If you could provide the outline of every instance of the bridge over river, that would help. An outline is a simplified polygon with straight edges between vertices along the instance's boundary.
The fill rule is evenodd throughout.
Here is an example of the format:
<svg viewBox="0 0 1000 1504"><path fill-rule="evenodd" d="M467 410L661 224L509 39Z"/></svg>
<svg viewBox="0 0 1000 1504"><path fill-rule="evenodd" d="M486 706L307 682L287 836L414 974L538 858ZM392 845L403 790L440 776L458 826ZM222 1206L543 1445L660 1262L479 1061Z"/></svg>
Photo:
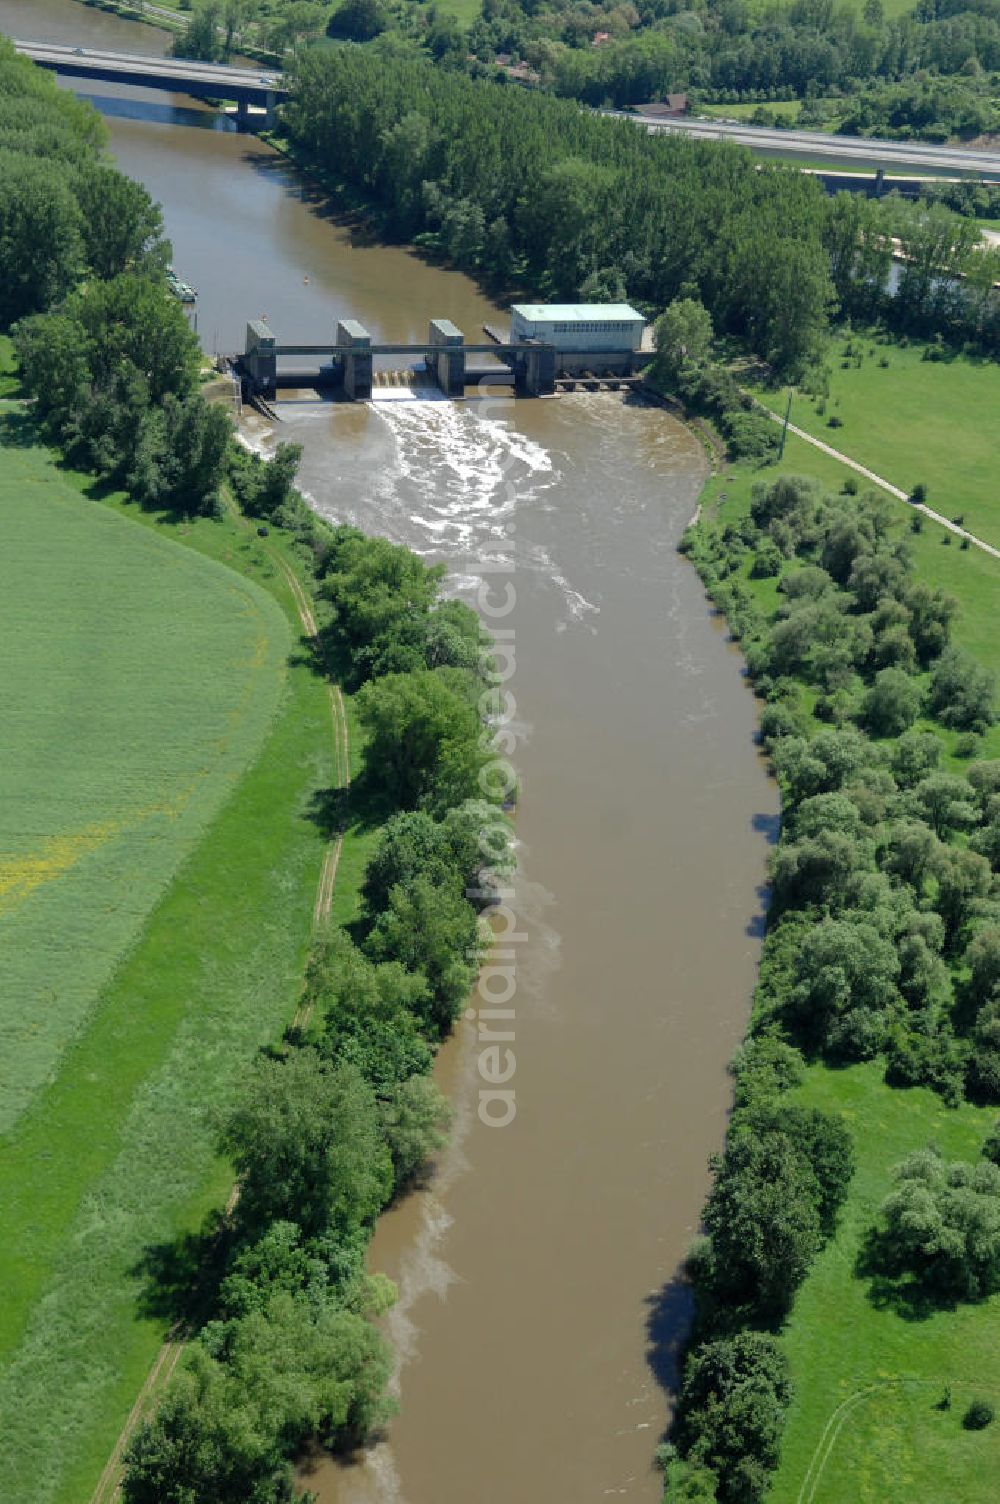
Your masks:
<svg viewBox="0 0 1000 1504"><path fill-rule="evenodd" d="M240 124L248 124L251 106L264 110L268 126L273 125L275 108L288 94L282 74L196 61L68 46L45 42L14 40L17 53L32 59L37 64L67 77L187 94L201 100L231 100L236 102Z"/></svg>

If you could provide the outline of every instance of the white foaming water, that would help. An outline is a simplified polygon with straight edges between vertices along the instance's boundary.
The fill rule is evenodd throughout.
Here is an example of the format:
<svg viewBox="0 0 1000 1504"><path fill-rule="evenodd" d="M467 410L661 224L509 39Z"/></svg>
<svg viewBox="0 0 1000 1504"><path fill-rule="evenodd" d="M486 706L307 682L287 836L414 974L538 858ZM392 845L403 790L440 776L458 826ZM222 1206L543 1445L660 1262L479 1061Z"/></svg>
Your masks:
<svg viewBox="0 0 1000 1504"><path fill-rule="evenodd" d="M457 571L453 582L460 589L473 588L479 581L473 564L478 553L513 554L518 565L543 575L559 589L570 617L578 620L599 609L575 590L542 547L514 542L514 513L539 505L543 495L561 479L549 452L504 421L479 414L474 403L457 403L430 389L378 389L371 408L392 432L396 464L377 483L377 496L388 514L405 505L407 523L426 539L423 549L411 536L406 539L418 553L430 553L472 565L470 572Z"/></svg>

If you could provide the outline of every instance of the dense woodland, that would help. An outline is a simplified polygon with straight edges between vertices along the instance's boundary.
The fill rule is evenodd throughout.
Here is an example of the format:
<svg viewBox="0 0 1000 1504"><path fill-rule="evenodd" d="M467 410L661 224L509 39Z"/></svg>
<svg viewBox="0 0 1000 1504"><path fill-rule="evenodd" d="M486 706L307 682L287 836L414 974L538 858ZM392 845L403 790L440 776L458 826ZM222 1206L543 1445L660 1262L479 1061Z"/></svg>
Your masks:
<svg viewBox="0 0 1000 1504"><path fill-rule="evenodd" d="M872 319L1000 352L1000 303L992 289L1000 273L1000 257L981 248L975 223L939 203L870 202L859 195L826 196L812 180L787 167L763 166L739 147L646 135L629 124L593 116L573 104L469 79L423 62L360 48L308 49L294 63L294 94L285 116L291 141L307 159L363 193L386 236L410 240L498 288L516 286L543 298L607 300L626 296L654 315L680 296L697 295L709 311L717 334L735 336L785 374L800 374L813 363L830 316ZM892 236L906 256L896 297L887 296Z"/></svg>

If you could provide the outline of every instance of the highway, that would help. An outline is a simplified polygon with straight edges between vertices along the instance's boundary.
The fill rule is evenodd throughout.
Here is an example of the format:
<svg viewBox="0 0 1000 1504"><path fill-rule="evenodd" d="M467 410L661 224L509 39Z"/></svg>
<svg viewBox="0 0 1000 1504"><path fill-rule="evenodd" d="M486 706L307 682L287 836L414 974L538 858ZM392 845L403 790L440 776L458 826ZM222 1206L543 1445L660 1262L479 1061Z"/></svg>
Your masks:
<svg viewBox="0 0 1000 1504"><path fill-rule="evenodd" d="M259 98L263 103L267 96L282 98L287 94L281 73L262 68L250 69L180 59L79 48L48 43L14 40L14 46L18 52L39 64L70 76L127 82L132 81L143 87L171 88L179 92L215 93L224 98Z"/></svg>
<svg viewBox="0 0 1000 1504"><path fill-rule="evenodd" d="M828 134L816 131L768 128L725 121L694 118L653 119L620 111L606 111L615 118L629 119L652 133L665 132L681 133L702 140L730 140L758 151L827 164L871 170L877 166L894 175L929 173L946 176L1000 179L1000 151ZM79 48L39 42L15 41L16 50L39 64L74 77L134 82L138 85L273 105L288 94L281 73L171 58Z"/></svg>
<svg viewBox="0 0 1000 1504"><path fill-rule="evenodd" d="M638 115L610 111L619 118L629 118L653 133L662 131L680 133L704 140L731 140L754 150L805 158L831 164L843 162L846 171L853 165L871 168L873 164L898 175L930 170L936 174L1000 178L1000 151L839 135L815 131L769 128L698 118L672 118L668 120L651 120Z"/></svg>

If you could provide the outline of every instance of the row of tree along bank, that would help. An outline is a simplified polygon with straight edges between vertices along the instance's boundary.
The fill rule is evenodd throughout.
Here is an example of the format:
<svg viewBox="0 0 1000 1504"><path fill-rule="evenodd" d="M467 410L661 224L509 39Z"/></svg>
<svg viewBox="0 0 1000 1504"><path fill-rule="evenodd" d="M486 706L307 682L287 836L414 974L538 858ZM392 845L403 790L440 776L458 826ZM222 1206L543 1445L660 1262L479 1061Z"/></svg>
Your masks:
<svg viewBox="0 0 1000 1504"><path fill-rule="evenodd" d="M487 934L479 917L495 877L512 866L510 829L501 811L481 795L479 772L492 755L493 738L479 707L491 681L491 666L474 612L438 597L444 569L427 567L407 550L347 528L327 529L290 490L275 508L272 467L244 456L233 476L247 509L297 533L307 545L323 620L317 646L319 664L358 688L357 708L369 735L364 772L350 789L351 810L335 807L345 791L331 791L330 823L380 827L363 882L361 912L352 927L320 936L309 960L299 1028L251 1070L238 1100L219 1123L219 1149L233 1164L239 1193L233 1209L210 1229L210 1289L199 1310L201 1329L182 1372L156 1414L136 1435L126 1457L123 1497L131 1504L169 1504L193 1498L272 1504L293 1498L291 1461L309 1444L338 1450L362 1440L390 1411L385 1395L392 1355L370 1320L394 1299L388 1281L364 1273L364 1253L379 1211L415 1181L444 1141L450 1109L428 1076L439 1042L449 1033L472 985ZM275 462L288 473L295 457L283 450Z"/></svg>
<svg viewBox="0 0 1000 1504"><path fill-rule="evenodd" d="M159 214L146 193L103 159L100 120L4 43L0 51L0 324L13 325L21 378L38 431L81 467L150 508L213 515L225 484L263 531L281 527L297 541L301 569L317 598L316 669L353 689L369 747L364 770L350 790L316 791L319 811L333 833L351 825L376 834L356 923L321 937L309 960L302 1028L250 1068L239 1098L219 1111L217 1144L234 1168L239 1196L207 1231L183 1304L197 1336L163 1403L128 1448L122 1494L132 1504L205 1499L273 1504L293 1497L291 1460L304 1446L353 1444L386 1414L391 1355L371 1320L393 1297L387 1282L364 1274L364 1252L378 1211L415 1181L444 1139L449 1110L427 1074L470 989L488 932L480 917L496 875L512 867L510 827L489 788L497 757L490 717L495 679L488 644L474 611L441 597L444 567L427 567L407 549L317 520L294 489L298 450L284 445L269 464L237 447L226 412L201 395L198 346L165 282L168 255Z"/></svg>
<svg viewBox="0 0 1000 1504"><path fill-rule="evenodd" d="M890 1086L929 1085L947 1101L1000 1102L1000 761L976 761L983 734L997 719L993 676L949 641L958 603L916 577L893 504L872 494L829 495L810 479L787 477L755 486L749 518L725 528L701 519L683 545L741 645L763 707L760 728L783 792L783 829L771 866L772 898L750 1033L734 1064L735 1110L689 1265L697 1311L672 1443L663 1450L669 1497L748 1504L766 1497L791 1390L779 1332L800 1285L832 1231L853 1170L851 1136L839 1117L802 1106L794 1096L810 1060L835 1065L882 1058ZM906 1161L871 1237L872 1267L943 1299L975 1299L1000 1287L1000 1177L993 1163L948 1166L931 1150ZM945 752L968 762L963 774L941 769ZM689 369L680 382L697 386ZM996 1143L983 1150L995 1162Z"/></svg>
<svg viewBox="0 0 1000 1504"><path fill-rule="evenodd" d="M1000 352L1000 302L991 289L1000 275L997 258L981 248L974 224L939 205L870 202L855 194L827 198L813 181L787 167L757 162L741 147L650 134L543 95L526 95L440 69L417 59L347 47L302 51L290 69L294 93L283 115L292 146L302 157L364 195L386 236L410 240L499 289L519 286L538 296L569 300L631 299L653 315L681 295L700 298L720 335L734 335L784 373L800 373L816 356L827 321L839 310L853 318L882 315L900 325ZM902 277L894 298L888 292L893 236L900 242Z"/></svg>

